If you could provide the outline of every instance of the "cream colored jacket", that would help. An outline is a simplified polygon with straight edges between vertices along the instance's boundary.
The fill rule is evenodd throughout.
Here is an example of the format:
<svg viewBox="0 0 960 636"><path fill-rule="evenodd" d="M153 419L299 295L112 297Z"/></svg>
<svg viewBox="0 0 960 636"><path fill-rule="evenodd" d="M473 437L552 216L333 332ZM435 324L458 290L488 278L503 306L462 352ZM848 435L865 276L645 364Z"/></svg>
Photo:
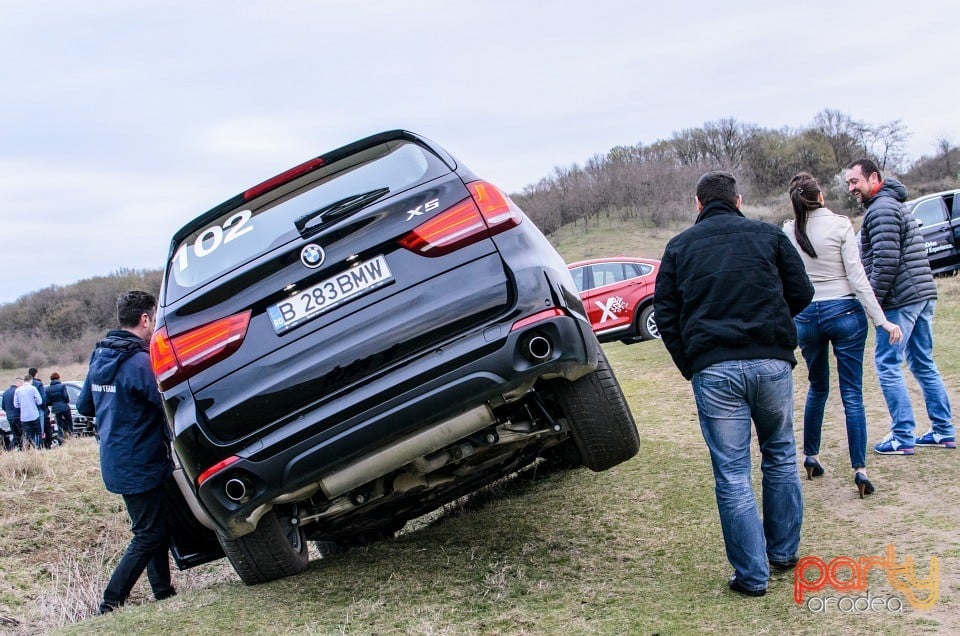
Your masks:
<svg viewBox="0 0 960 636"><path fill-rule="evenodd" d="M783 223L783 230L802 258L808 275L815 289L813 302L838 299L855 295L864 308L867 315L875 325L880 326L888 322L877 300L861 263L859 249L850 220L844 216L836 214L826 208L820 208L809 213L807 224L807 235L817 254L816 259L803 252L796 240L793 219Z"/></svg>

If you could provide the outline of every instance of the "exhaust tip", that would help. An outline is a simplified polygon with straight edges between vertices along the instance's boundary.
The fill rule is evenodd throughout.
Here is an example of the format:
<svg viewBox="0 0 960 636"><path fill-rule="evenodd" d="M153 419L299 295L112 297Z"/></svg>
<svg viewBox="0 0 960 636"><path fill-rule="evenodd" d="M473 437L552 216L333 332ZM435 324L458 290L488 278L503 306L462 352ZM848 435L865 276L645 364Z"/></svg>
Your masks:
<svg viewBox="0 0 960 636"><path fill-rule="evenodd" d="M553 353L553 346L551 341L546 337L540 334L536 334L526 339L523 351L526 358L532 362L541 362L550 358Z"/></svg>
<svg viewBox="0 0 960 636"><path fill-rule="evenodd" d="M232 501L239 503L243 503L249 499L248 486L246 482L239 478L231 478L226 483L224 489L226 497Z"/></svg>

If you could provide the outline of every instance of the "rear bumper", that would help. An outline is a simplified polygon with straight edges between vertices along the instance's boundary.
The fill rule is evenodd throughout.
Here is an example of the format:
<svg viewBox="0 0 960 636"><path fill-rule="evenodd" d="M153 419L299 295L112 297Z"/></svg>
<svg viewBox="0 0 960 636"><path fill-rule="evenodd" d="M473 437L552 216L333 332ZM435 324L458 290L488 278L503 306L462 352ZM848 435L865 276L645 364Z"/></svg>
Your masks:
<svg viewBox="0 0 960 636"><path fill-rule="evenodd" d="M544 320L511 332L511 322L489 325L422 356L398 370L370 382L258 438L227 447L215 447L196 424L185 419L197 410L186 401L176 410L177 452L190 454L195 464L210 466L231 455L239 459L206 480L197 494L201 507L223 534L234 539L254 530L259 519L273 504L299 501L320 492L334 496L344 493L326 492L347 467L362 462L378 449L416 436L429 428L487 405L494 407L525 393L539 378L562 377L573 380L594 370L600 349L587 321L565 315ZM535 333L549 339L553 352L542 361L532 361L524 353L529 338ZM226 495L229 480L240 480L246 485L242 501L234 501ZM442 435L436 436L437 449L449 443ZM197 457L198 448L206 448L210 457ZM477 417L476 426L483 429L489 422ZM197 475L189 475L194 488Z"/></svg>

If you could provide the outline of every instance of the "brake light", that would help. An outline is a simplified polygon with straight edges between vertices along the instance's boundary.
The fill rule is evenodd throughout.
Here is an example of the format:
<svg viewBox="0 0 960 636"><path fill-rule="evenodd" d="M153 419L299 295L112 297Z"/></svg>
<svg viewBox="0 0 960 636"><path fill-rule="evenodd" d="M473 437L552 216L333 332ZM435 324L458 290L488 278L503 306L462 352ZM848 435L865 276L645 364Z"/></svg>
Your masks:
<svg viewBox="0 0 960 636"><path fill-rule="evenodd" d="M204 471L196 478L196 483L198 488L203 485L204 482L220 471L236 462L240 459L238 456L231 456L215 464Z"/></svg>
<svg viewBox="0 0 960 636"><path fill-rule="evenodd" d="M400 240L400 245L409 250L431 257L441 256L519 225L522 219L522 214L519 208L495 186L485 181L477 181L467 184L471 197L460 202L419 226Z"/></svg>
<svg viewBox="0 0 960 636"><path fill-rule="evenodd" d="M243 195L244 200L248 201L257 197L318 168L324 164L324 159L317 157L292 168L245 191Z"/></svg>
<svg viewBox="0 0 960 636"><path fill-rule="evenodd" d="M558 308L547 309L522 319L514 323L511 328L511 332L548 319L563 316L564 312Z"/></svg>
<svg viewBox="0 0 960 636"><path fill-rule="evenodd" d="M185 380L213 364L227 357L237 350L245 337L251 314L250 310L213 322L172 338L168 337L167 328L163 327L154 334L150 346L151 362L161 390L165 390Z"/></svg>
<svg viewBox="0 0 960 636"><path fill-rule="evenodd" d="M443 255L487 237L489 233L479 210L473 200L468 198L419 226L400 240L400 244L407 249L432 257Z"/></svg>
<svg viewBox="0 0 960 636"><path fill-rule="evenodd" d="M488 225L493 235L519 225L522 219L522 214L518 206L496 186L484 181L477 181L466 184Z"/></svg>
<svg viewBox="0 0 960 636"><path fill-rule="evenodd" d="M150 344L150 357L154 373L162 390L175 383L168 381L179 372L179 366L165 327L163 327L153 334Z"/></svg>

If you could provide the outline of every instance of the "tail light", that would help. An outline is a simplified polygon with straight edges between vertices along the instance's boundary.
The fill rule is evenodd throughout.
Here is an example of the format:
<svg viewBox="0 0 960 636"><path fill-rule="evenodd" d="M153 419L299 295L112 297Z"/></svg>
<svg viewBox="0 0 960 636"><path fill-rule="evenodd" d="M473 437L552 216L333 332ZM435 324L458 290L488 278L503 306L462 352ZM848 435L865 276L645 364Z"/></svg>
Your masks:
<svg viewBox="0 0 960 636"><path fill-rule="evenodd" d="M162 327L153 335L150 345L151 362L161 390L165 390L185 380L215 363L227 357L237 350L245 337L251 314L250 310L207 324L171 338L168 335L166 327Z"/></svg>
<svg viewBox="0 0 960 636"><path fill-rule="evenodd" d="M441 256L519 225L522 220L522 212L499 188L485 181L477 181L466 184L471 196L417 227L399 241L402 247L429 257Z"/></svg>

